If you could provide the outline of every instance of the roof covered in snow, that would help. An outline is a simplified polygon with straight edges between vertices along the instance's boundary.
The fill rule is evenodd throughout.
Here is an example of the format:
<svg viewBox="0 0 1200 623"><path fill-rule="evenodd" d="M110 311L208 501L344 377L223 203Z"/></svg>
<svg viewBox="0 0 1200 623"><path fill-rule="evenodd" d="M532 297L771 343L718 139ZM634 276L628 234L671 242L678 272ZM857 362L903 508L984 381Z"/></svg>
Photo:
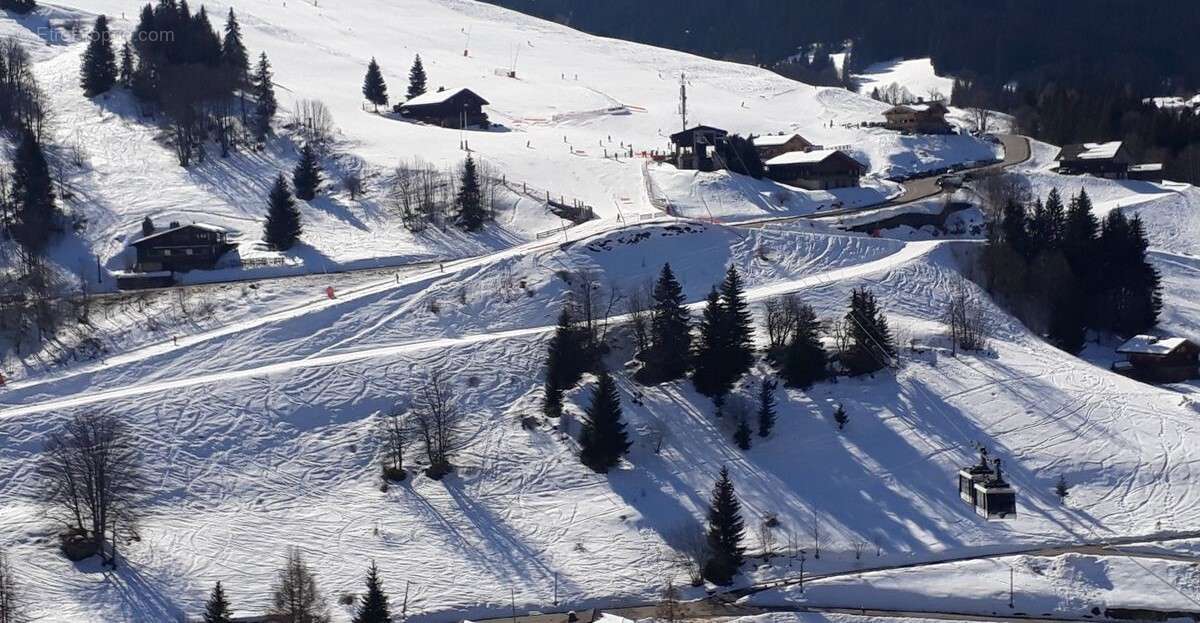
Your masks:
<svg viewBox="0 0 1200 623"><path fill-rule="evenodd" d="M898 113L915 112L936 112L943 113L947 111L946 105L939 101L934 101L930 102L900 104L896 105L883 113L885 115Z"/></svg>
<svg viewBox="0 0 1200 623"><path fill-rule="evenodd" d="M1137 164L1129 166L1129 171L1134 172L1139 172L1162 171L1164 167L1162 163L1144 163L1142 164Z"/></svg>
<svg viewBox="0 0 1200 623"><path fill-rule="evenodd" d="M228 230L219 226L206 223L186 223L188 224L177 225L164 229L157 230L151 234L141 237L130 242L132 246L170 233L190 228L194 228L216 233L228 233Z"/></svg>
<svg viewBox="0 0 1200 623"><path fill-rule="evenodd" d="M1120 141L1113 141L1104 143L1086 143L1066 145L1061 149L1058 160L1087 160L1114 159L1124 144Z"/></svg>
<svg viewBox="0 0 1200 623"><path fill-rule="evenodd" d="M847 159L857 163L857 161L839 150L829 149L818 150L790 152L777 156L768 160L764 164L768 166L775 166L801 164L813 164L821 162L834 157L839 157Z"/></svg>
<svg viewBox="0 0 1200 623"><path fill-rule="evenodd" d="M435 105L445 103L460 95L466 95L479 100L481 104L489 104L486 100L466 87L462 88L449 89L433 92L429 92L405 101L403 107Z"/></svg>
<svg viewBox="0 0 1200 623"><path fill-rule="evenodd" d="M1118 353L1127 354L1166 355L1174 351L1185 344L1190 343L1187 339L1179 337L1163 338L1147 335L1137 335L1123 343L1117 350Z"/></svg>
<svg viewBox="0 0 1200 623"><path fill-rule="evenodd" d="M753 144L757 147L774 147L781 146L795 139L799 139L806 144L810 142L797 134L793 133L791 134L767 135L754 137Z"/></svg>

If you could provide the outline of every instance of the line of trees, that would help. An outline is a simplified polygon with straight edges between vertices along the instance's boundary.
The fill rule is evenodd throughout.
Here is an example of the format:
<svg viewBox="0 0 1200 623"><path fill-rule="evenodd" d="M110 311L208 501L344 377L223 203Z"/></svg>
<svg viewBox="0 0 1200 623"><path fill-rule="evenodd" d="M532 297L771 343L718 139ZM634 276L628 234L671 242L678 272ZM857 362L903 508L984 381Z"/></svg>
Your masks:
<svg viewBox="0 0 1200 623"><path fill-rule="evenodd" d="M180 166L189 166L196 157L202 161L206 154L203 143L210 138L218 142L223 158L239 145L248 142L247 133L260 142L270 133L272 121L278 109L270 63L264 52L253 69L236 14L230 9L221 35L214 29L205 7L193 14L186 1L162 0L155 5L147 4L142 9L137 27L128 42L123 43L118 55L105 15L97 17L80 69L81 86L88 97L99 96L118 86L129 89L143 103L166 114L170 121L171 138Z"/></svg>
<svg viewBox="0 0 1200 623"><path fill-rule="evenodd" d="M485 163L469 155L457 171L441 169L429 163L419 160L401 162L386 183L386 204L410 231L421 231L430 225L440 227L453 224L469 232L479 231L486 223L495 217L496 195L501 186L500 177Z"/></svg>
<svg viewBox="0 0 1200 623"><path fill-rule="evenodd" d="M1088 329L1128 337L1154 327L1162 308L1160 275L1147 258L1148 242L1140 216L1127 217L1121 210L1113 210L1100 222L1092 213L1092 202L1084 190L1065 206L1056 188L1044 199L1036 199L1031 206L1019 198L1009 198L992 226L981 262L984 286L1034 330L1044 334L1051 343L1068 352L1077 353L1084 347Z"/></svg>
<svg viewBox="0 0 1200 623"><path fill-rule="evenodd" d="M364 98L372 104L377 112L380 106L386 106L389 102L388 88L380 65L373 56L367 69L363 84L362 91ZM406 92L406 99L412 99L426 93L427 89L427 76L419 53L410 68L408 85Z"/></svg>

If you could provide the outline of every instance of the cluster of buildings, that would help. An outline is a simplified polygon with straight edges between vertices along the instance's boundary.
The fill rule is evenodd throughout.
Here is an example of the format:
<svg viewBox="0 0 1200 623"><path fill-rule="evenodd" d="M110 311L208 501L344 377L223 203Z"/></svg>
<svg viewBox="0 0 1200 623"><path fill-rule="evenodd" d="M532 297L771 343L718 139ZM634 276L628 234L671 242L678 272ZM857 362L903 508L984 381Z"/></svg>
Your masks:
<svg viewBox="0 0 1200 623"><path fill-rule="evenodd" d="M1072 144L1062 147L1056 159L1058 173L1072 175L1086 174L1109 179L1127 179L1156 182L1163 182L1163 165L1159 163L1135 163L1121 140L1102 143L1086 143Z"/></svg>
<svg viewBox="0 0 1200 623"><path fill-rule="evenodd" d="M833 149L814 144L798 134L792 133L752 137L753 145L765 167L767 176L776 182L807 190L825 190L858 186L868 167L840 149ZM678 168L688 170L713 171L729 168L723 154L732 153L728 148L729 136L727 130L699 124L670 136L673 152L673 161ZM888 129L907 134L948 134L954 131L946 119L948 108L940 101L920 102L894 106L883 113L885 121L879 125Z"/></svg>

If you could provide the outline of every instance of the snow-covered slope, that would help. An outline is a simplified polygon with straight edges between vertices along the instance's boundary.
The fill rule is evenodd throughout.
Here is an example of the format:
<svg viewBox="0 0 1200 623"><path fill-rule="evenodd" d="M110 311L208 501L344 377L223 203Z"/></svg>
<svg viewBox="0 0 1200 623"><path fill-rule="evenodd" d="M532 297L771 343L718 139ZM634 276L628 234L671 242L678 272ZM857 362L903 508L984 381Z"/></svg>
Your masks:
<svg viewBox="0 0 1200 623"><path fill-rule="evenodd" d="M430 231L413 236L389 213L382 180L399 161L420 158L447 168L461 163L464 144L512 183L532 190L530 194L585 201L607 217L655 213L646 196L642 159L615 155L667 149L667 135L679 129L678 100L680 74L688 75L690 122L718 125L740 133L798 131L817 144L846 145L878 175L885 176L993 156L994 146L968 137L902 138L883 130L855 128L860 121L878 121L883 104L843 90L810 87L757 68L586 35L561 26L468 0L362 0L351 3L243 1L208 2L207 9L217 23L231 6L238 12L251 52L267 51L273 62L284 122L295 101L314 98L328 104L339 132L335 156L326 163L335 182L342 171L363 170L371 192L360 202L338 191L304 208L309 235L294 259L317 271L332 265L359 265L372 258L395 262L410 258L455 257L482 252L559 224L534 202L525 198L483 239ZM126 94L116 93L89 102L76 85L82 44L57 41L36 46L49 16L61 23L77 11L84 22L101 11L111 17L117 33L130 31L140 6L135 0L72 0L31 19L0 18L0 30L34 44L38 75L50 95L57 120L53 137L67 149L78 150L86 164L70 176L90 225L83 236L112 269L124 268L125 260L116 256L147 214L161 220L211 220L243 232L243 253L253 255L271 177L294 163L296 147L290 140L272 141L263 153L240 153L227 160L211 157L187 170L180 169L152 126ZM431 88L467 86L487 97L495 130L462 132L421 125L364 109L360 80L371 57L380 61L395 101L406 90L408 69L417 53L422 54ZM826 199L796 202L797 213ZM497 75L515 66L516 78ZM74 272L78 257L63 260Z"/></svg>

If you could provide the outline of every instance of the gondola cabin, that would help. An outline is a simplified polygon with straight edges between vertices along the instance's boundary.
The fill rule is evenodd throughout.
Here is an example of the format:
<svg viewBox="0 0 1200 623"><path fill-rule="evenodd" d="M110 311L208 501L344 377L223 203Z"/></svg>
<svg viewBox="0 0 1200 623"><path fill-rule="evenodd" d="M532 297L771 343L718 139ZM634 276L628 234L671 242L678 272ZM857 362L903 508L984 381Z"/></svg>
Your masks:
<svg viewBox="0 0 1200 623"><path fill-rule="evenodd" d="M993 476L989 479L975 484L975 494L976 500L975 507L977 514L987 519L1003 519L1010 518L1016 515L1016 490L1004 480L999 459L995 459L994 463L995 467Z"/></svg>
<svg viewBox="0 0 1200 623"><path fill-rule="evenodd" d="M988 464L988 457L986 447L980 450L980 462L971 466L961 469L958 474L958 480L960 497L973 506L977 504L975 485L991 478L995 474Z"/></svg>

